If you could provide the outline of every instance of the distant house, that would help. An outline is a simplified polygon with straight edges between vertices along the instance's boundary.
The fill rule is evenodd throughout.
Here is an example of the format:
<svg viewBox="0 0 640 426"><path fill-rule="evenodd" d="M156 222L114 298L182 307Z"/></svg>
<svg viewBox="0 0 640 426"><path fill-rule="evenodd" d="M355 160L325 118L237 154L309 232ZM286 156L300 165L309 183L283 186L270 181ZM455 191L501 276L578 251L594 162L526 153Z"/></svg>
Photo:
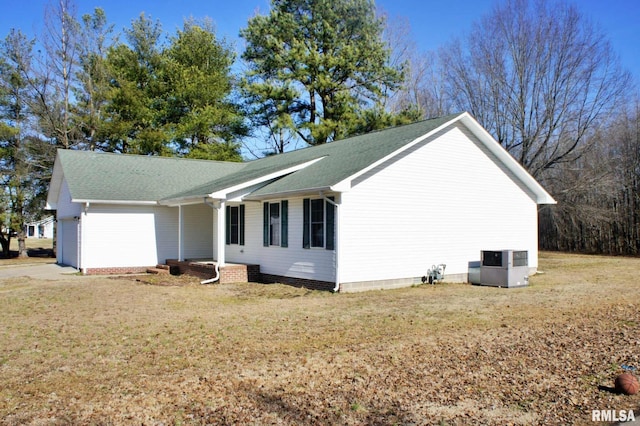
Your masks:
<svg viewBox="0 0 640 426"><path fill-rule="evenodd" d="M37 221L25 223L25 234L27 238L53 238L54 232L54 221L55 221L53 216L49 216Z"/></svg>
<svg viewBox="0 0 640 426"><path fill-rule="evenodd" d="M469 263L479 261L481 250L510 248L529 251L529 267L533 273L538 265L537 206L556 202L467 112L384 130L244 163L236 163L58 150L46 207L57 211L57 261L77 268L88 274L139 271L168 260L213 259L223 270L233 264L259 265L260 279L344 291L400 287L416 284L433 264L445 263L447 281L468 281Z"/></svg>

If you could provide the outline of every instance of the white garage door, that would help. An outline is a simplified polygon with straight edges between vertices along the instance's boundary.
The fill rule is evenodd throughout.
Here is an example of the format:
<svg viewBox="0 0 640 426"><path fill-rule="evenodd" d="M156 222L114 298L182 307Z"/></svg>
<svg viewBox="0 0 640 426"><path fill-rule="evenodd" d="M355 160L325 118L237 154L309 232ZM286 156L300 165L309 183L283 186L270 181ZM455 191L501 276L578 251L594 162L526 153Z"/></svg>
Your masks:
<svg viewBox="0 0 640 426"><path fill-rule="evenodd" d="M62 251L61 256L62 263L66 265L78 268L78 222L72 219L70 220L62 220L58 223L62 225L59 230L61 246L57 249Z"/></svg>

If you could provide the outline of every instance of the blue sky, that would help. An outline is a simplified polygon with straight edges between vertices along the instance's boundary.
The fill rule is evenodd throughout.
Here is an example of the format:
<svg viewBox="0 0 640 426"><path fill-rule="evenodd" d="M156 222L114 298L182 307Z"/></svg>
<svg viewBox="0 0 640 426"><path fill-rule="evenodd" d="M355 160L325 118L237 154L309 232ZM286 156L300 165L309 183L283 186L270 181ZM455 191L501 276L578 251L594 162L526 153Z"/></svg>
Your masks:
<svg viewBox="0 0 640 426"><path fill-rule="evenodd" d="M191 17L200 18L208 16L215 22L218 36L234 42L237 50L242 51L242 41L238 36L239 30L245 27L248 19L258 12L265 14L268 10L270 0L76 0L79 15L90 12L98 6L105 10L108 18L118 31L126 27L143 12L154 19L160 20L165 31L171 34L181 27L184 19ZM436 49L453 37L465 34L471 23L490 11L496 0L462 0L454 1L414 0L379 0L375 3L389 14L391 18L398 17L409 20L414 40L422 51ZM576 0L579 9L600 26L609 37L624 66L640 81L640 0ZM42 27L44 6L49 0L0 0L0 38L4 38L11 27L19 28L27 34L40 34Z"/></svg>

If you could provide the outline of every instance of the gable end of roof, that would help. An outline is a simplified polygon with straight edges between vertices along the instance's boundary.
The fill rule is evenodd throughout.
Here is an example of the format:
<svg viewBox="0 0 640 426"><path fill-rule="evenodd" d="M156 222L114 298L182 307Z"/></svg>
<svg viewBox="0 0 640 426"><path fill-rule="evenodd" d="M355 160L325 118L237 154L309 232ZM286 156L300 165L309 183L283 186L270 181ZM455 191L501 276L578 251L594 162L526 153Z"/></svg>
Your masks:
<svg viewBox="0 0 640 426"><path fill-rule="evenodd" d="M554 200L542 187L469 113L464 112L360 135L318 146L305 148L244 163L218 162L214 161L63 150L57 152L47 203L47 209L55 209L65 179L74 202L90 202L94 201L124 204L156 204L175 205L205 198L226 198L231 192L240 193L246 188L251 192L243 198L256 200L320 190L324 191L345 192L351 187L350 182L455 123L460 122L490 151L531 194L538 204L556 204Z"/></svg>

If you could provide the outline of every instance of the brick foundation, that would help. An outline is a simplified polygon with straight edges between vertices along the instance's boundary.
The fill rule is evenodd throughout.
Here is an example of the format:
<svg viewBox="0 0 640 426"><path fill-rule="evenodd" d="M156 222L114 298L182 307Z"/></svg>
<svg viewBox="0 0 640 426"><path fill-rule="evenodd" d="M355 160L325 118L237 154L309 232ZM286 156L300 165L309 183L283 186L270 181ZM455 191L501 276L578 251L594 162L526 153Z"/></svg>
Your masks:
<svg viewBox="0 0 640 426"><path fill-rule="evenodd" d="M220 268L220 283L249 282L260 282L260 269L259 265L228 264ZM185 274L197 277L204 280L209 279L215 276L215 265L212 263L207 263L184 261L180 261L173 259L168 259L165 264L170 265L171 273L176 275L181 274Z"/></svg>
<svg viewBox="0 0 640 426"><path fill-rule="evenodd" d="M288 277L283 276L266 274L262 274L262 278L261 282L266 284L275 283L280 283L298 287L306 288L316 290L328 291L332 291L335 286L335 283L331 282L322 281L298 278Z"/></svg>
<svg viewBox="0 0 640 426"><path fill-rule="evenodd" d="M332 291L336 283L330 282L289 277L277 275L260 274L260 265L228 264L220 269L220 283L250 282L267 284L280 283L303 288L326 291ZM170 269L171 274L176 275L185 274L199 278L203 280L209 279L215 276L215 265L212 263L207 263L188 261L180 261L173 259L167 259L166 262ZM149 268L153 268L153 266L142 266L138 267L118 267L96 268L87 268L86 275L108 275L129 274L146 273Z"/></svg>
<svg viewBox="0 0 640 426"><path fill-rule="evenodd" d="M86 268L85 275L108 275L131 274L136 274L145 273L151 266L140 266L136 267L116 267L94 268Z"/></svg>
<svg viewBox="0 0 640 426"><path fill-rule="evenodd" d="M249 282L258 282L260 278L260 269L259 265L247 265L239 264L237 265L226 265L220 269L220 283L229 283L240 282L244 283Z"/></svg>

